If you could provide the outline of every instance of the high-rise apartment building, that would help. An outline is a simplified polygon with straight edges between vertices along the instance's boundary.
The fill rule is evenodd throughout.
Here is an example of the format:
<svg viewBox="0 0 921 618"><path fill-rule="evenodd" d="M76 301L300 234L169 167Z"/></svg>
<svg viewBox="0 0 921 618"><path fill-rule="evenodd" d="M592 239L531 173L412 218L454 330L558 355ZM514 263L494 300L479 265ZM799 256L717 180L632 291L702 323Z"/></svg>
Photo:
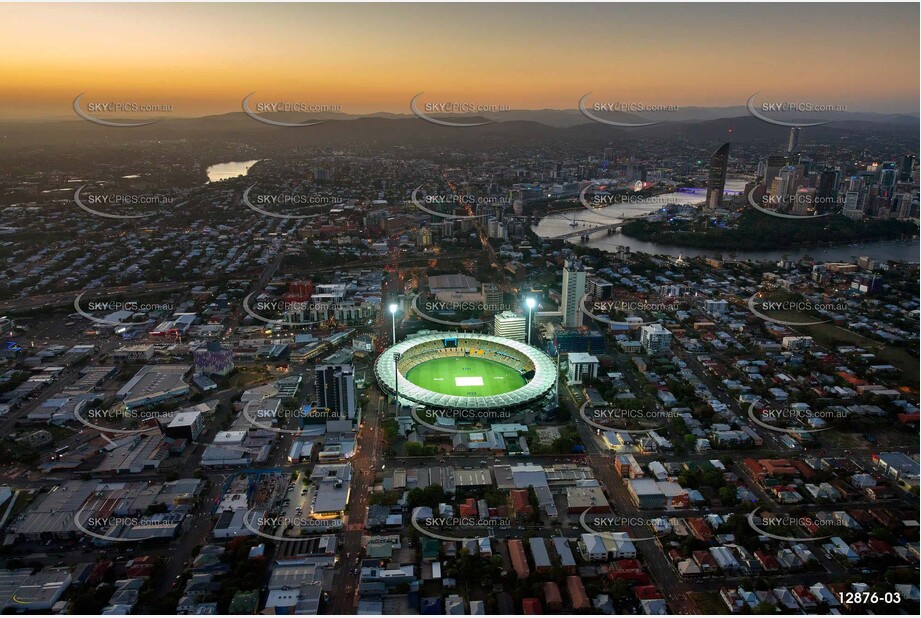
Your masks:
<svg viewBox="0 0 921 618"><path fill-rule="evenodd" d="M566 260L563 271L561 308L563 314L562 325L566 327L574 327L581 326L583 321L583 313L580 305L586 289L586 273L583 268L581 262Z"/></svg>
<svg viewBox="0 0 921 618"><path fill-rule="evenodd" d="M315 384L317 401L320 406L339 413L343 417L351 419L355 417L356 411L356 402L354 378L354 370L352 365L318 365L315 369Z"/></svg>
<svg viewBox="0 0 921 618"><path fill-rule="evenodd" d="M663 353L669 351L672 335L673 334L659 323L644 325L641 329L641 344L646 352L650 354Z"/></svg>

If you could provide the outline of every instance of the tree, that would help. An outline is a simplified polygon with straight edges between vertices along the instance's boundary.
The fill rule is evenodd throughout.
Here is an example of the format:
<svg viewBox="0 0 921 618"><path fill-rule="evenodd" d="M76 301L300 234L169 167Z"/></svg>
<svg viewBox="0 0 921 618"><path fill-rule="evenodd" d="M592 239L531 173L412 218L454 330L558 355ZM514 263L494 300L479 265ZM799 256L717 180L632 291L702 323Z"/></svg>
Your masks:
<svg viewBox="0 0 921 618"><path fill-rule="evenodd" d="M719 493L720 499L726 506L734 506L737 502L737 496L735 488L728 486L724 486L719 489Z"/></svg>
<svg viewBox="0 0 921 618"><path fill-rule="evenodd" d="M608 592L614 602L623 602L629 599L632 595L629 586L625 580L619 579L614 579L609 587Z"/></svg>
<svg viewBox="0 0 921 618"><path fill-rule="evenodd" d="M755 605L752 609L752 614L772 614L776 613L777 609L773 604L763 601Z"/></svg>
<svg viewBox="0 0 921 618"><path fill-rule="evenodd" d="M407 497L407 504L411 510L423 506L427 506L433 509L437 509L438 504L445 501L446 495L441 485L433 484L423 489L419 488L415 488L410 491Z"/></svg>
<svg viewBox="0 0 921 618"><path fill-rule="evenodd" d="M407 456L415 457L423 455L424 448L422 444L415 442L409 442L404 445L405 452Z"/></svg>

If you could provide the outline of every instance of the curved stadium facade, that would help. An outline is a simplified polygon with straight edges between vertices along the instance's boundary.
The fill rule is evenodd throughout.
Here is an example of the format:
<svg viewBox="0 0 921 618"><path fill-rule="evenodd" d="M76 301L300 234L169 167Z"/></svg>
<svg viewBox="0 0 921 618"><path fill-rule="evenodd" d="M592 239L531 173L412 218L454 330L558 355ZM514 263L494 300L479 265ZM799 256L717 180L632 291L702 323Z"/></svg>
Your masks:
<svg viewBox="0 0 921 618"><path fill-rule="evenodd" d="M541 400L553 389L556 379L556 365L548 356L539 350L519 341L490 335L474 335L462 333L438 333L408 339L389 348L380 355L374 366L374 373L383 390L392 395L398 391L400 398L433 408L482 410L519 408ZM394 363L395 354L400 354L397 368Z"/></svg>

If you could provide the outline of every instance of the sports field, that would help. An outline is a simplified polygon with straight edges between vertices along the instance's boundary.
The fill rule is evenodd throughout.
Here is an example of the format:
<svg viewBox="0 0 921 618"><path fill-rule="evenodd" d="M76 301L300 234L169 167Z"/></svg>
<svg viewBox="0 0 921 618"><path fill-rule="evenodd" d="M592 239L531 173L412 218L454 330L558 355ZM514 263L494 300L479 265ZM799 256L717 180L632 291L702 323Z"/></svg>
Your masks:
<svg viewBox="0 0 921 618"><path fill-rule="evenodd" d="M442 394L458 396L492 396L515 390L525 385L525 379L514 370L502 364L486 359L471 357L448 357L434 359L415 367L408 372L406 379L418 386Z"/></svg>

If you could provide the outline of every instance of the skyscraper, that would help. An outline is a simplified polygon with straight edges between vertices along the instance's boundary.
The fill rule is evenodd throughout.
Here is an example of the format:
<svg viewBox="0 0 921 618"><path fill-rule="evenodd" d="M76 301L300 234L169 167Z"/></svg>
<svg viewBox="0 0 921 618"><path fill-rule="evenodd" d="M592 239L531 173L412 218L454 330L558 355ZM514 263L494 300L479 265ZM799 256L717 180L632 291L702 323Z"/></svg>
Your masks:
<svg viewBox="0 0 921 618"><path fill-rule="evenodd" d="M351 419L355 417L356 409L354 377L353 365L318 365L315 369L315 385L317 401L320 407L324 407L339 413L341 417L345 417Z"/></svg>
<svg viewBox="0 0 921 618"><path fill-rule="evenodd" d="M779 174L780 170L788 165L789 158L785 156L774 155L767 158L766 169L764 177L764 183L769 191L774 180Z"/></svg>
<svg viewBox="0 0 921 618"><path fill-rule="evenodd" d="M908 193L900 193L894 197L894 203L896 211L896 215L899 220L906 220L911 217L914 210L917 210L913 207L918 203L912 199L912 195Z"/></svg>
<svg viewBox="0 0 921 618"><path fill-rule="evenodd" d="M910 180L914 163L914 157L910 155L905 155L902 159L901 165L900 166L899 181L906 182Z"/></svg>
<svg viewBox="0 0 921 618"><path fill-rule="evenodd" d="M838 175L836 171L832 169L825 169L818 175L816 196L819 201L826 204L835 199L837 195L837 181Z"/></svg>
<svg viewBox="0 0 921 618"><path fill-rule="evenodd" d="M562 283L562 298L561 303L563 315L562 325L566 327L577 327L582 325L583 315L580 304L582 298L585 294L586 282L586 274L580 262L567 260L564 265Z"/></svg>
<svg viewBox="0 0 921 618"><path fill-rule="evenodd" d="M800 127L796 126L791 127L789 136L788 140L787 153L788 157L792 157L794 152L798 146L799 141Z"/></svg>
<svg viewBox="0 0 921 618"><path fill-rule="evenodd" d="M716 151L712 156L710 162L710 168L707 189L706 204L709 209L719 209L722 205L723 195L727 173L730 144L728 141Z"/></svg>
<svg viewBox="0 0 921 618"><path fill-rule="evenodd" d="M847 217L853 219L863 219L863 209L859 202L859 193L856 191L848 191L845 196L845 200L842 214Z"/></svg>
<svg viewBox="0 0 921 618"><path fill-rule="evenodd" d="M885 162L881 167L879 181L881 191L886 197L890 197L898 176L898 172L895 162Z"/></svg>

